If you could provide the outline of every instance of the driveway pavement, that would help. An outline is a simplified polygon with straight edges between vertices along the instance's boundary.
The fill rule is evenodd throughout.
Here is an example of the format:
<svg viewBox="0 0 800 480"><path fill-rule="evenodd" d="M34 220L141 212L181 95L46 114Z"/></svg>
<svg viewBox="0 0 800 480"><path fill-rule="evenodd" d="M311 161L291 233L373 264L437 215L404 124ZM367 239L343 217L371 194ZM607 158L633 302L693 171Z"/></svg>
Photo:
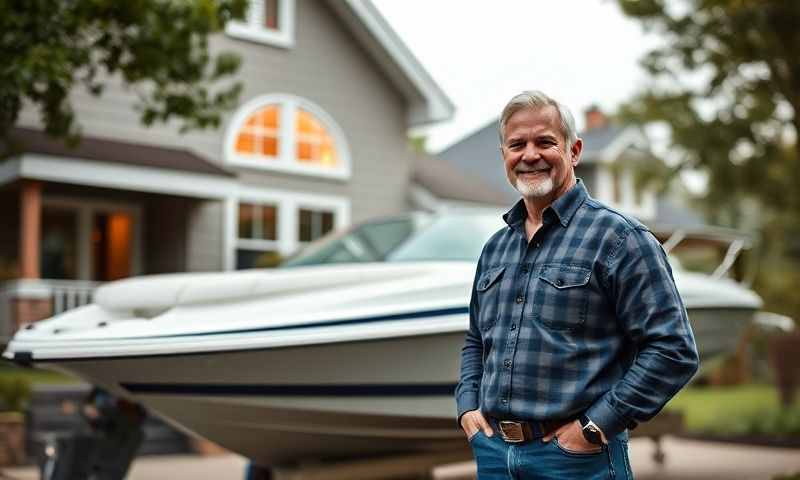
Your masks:
<svg viewBox="0 0 800 480"><path fill-rule="evenodd" d="M649 440L636 438L631 441L630 456L636 480L770 480L777 474L800 473L800 449L783 449L723 444L673 438L665 438L664 443L667 459L663 468L652 461L653 445ZM241 457L229 454L208 457L192 456L158 456L144 457L134 462L128 480L239 480L243 478L243 472L246 461ZM438 467L434 473L437 480L474 478L474 464L469 462ZM1 479L38 480L37 471L31 467L4 469Z"/></svg>

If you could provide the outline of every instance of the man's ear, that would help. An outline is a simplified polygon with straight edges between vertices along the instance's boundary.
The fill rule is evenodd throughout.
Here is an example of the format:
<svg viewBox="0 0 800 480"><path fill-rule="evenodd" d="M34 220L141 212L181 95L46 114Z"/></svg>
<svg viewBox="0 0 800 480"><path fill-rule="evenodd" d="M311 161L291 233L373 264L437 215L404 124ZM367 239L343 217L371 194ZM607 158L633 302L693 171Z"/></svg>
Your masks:
<svg viewBox="0 0 800 480"><path fill-rule="evenodd" d="M583 144L581 138L577 138L573 144L570 149L570 156L571 162L573 167L578 165L580 161L580 156L582 152L582 148Z"/></svg>

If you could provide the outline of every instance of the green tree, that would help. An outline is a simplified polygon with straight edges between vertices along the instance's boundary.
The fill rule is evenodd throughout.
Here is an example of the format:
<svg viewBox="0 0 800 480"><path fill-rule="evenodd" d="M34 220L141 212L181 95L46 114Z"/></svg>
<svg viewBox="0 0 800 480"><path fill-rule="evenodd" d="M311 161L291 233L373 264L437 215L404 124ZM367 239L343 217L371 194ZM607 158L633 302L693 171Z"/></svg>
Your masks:
<svg viewBox="0 0 800 480"><path fill-rule="evenodd" d="M641 22L645 30L658 34L664 41L644 57L642 63L653 81L621 109L622 117L642 123L659 123L669 127L676 169L695 168L708 173L709 183L704 205L713 221L738 227L746 223L744 206L755 203L759 210L758 220L764 236L763 259L766 263L756 283L769 307L800 317L800 300L791 300L790 286L800 284L800 249L796 240L800 235L800 143L795 140L800 132L800 28L800 2L783 0L616 0L624 13Z"/></svg>
<svg viewBox="0 0 800 480"><path fill-rule="evenodd" d="M237 83L215 83L233 74L239 68L240 58L231 52L221 52L213 56L209 53L208 36L222 30L227 21L244 17L248 0L0 0L0 138L17 122L20 109L28 102L39 109L46 133L58 137L77 137L79 129L70 100L70 91L80 84L98 97L110 75L117 75L136 92L142 122L146 125L175 118L180 120L182 129L215 127L220 123L220 112L234 106L242 87Z"/></svg>

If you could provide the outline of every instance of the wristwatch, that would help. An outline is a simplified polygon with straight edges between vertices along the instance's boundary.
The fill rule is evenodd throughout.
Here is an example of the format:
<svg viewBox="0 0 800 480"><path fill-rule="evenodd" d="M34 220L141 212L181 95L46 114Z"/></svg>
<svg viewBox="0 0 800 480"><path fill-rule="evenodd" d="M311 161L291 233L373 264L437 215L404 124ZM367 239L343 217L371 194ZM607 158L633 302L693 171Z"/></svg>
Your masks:
<svg viewBox="0 0 800 480"><path fill-rule="evenodd" d="M586 416L582 415L579 420L581 427L582 432L584 437L589 443L597 445L603 445L602 435L601 431L597 425L593 422Z"/></svg>

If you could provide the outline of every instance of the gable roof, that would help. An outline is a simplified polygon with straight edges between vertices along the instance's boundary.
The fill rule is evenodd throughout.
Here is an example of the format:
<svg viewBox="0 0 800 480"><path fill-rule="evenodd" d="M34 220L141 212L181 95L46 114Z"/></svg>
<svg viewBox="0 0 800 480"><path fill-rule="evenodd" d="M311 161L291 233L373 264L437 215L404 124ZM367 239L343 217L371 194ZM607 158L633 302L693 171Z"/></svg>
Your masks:
<svg viewBox="0 0 800 480"><path fill-rule="evenodd" d="M502 192L492 189L482 179L474 177L462 171L451 163L433 156L420 154L416 156L413 167L412 180L440 199L478 203L496 206L509 206L508 198Z"/></svg>
<svg viewBox="0 0 800 480"><path fill-rule="evenodd" d="M624 127L618 125L610 124L609 125L584 131L579 136L583 141L583 151L581 155L583 162L595 160L602 155L605 150L609 148L625 129Z"/></svg>
<svg viewBox="0 0 800 480"><path fill-rule="evenodd" d="M398 36L370 0L328 0L329 4L363 45L368 53L384 72L390 80L402 93L409 102L407 121L409 126L418 126L438 122L452 118L455 108L451 101Z"/></svg>
<svg viewBox="0 0 800 480"><path fill-rule="evenodd" d="M510 204L519 199L519 194L509 183L506 177L499 148L499 142L497 128L497 120L492 120L488 124L472 133L438 153L437 156L454 166L457 170L474 178L479 179L489 188L500 193L506 199L505 203Z"/></svg>

